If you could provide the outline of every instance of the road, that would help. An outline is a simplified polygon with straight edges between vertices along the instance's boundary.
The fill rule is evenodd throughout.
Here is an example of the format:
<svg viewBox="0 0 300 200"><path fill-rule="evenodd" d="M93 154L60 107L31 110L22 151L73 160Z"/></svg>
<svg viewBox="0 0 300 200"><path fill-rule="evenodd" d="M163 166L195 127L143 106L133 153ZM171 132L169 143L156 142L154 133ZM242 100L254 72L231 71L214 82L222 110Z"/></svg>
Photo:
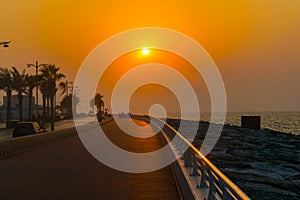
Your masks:
<svg viewBox="0 0 300 200"><path fill-rule="evenodd" d="M64 120L55 122L55 131L60 130L66 129L69 128L74 127L74 124L73 119L66 119L68 120ZM1 130L0 131L0 141L4 141L12 139L12 135L13 129L3 129ZM87 118L82 118L77 120L82 124L84 124L91 121L97 119L94 117L85 117ZM50 124L46 124L47 131L51 130L50 129Z"/></svg>
<svg viewBox="0 0 300 200"><path fill-rule="evenodd" d="M170 165L164 168L153 172L138 174L127 173L118 171L108 167L101 163L91 156L82 144L78 136L74 135L66 138L57 140L33 150L0 160L0 198L3 199L179 199L178 193ZM152 151L163 146L161 139L158 135L145 139L134 138L127 135L117 127L114 120L102 126L107 136L115 143L125 149L136 152L141 152ZM136 121L137 124L144 125L144 122ZM75 129L68 129L64 131L75 131Z"/></svg>

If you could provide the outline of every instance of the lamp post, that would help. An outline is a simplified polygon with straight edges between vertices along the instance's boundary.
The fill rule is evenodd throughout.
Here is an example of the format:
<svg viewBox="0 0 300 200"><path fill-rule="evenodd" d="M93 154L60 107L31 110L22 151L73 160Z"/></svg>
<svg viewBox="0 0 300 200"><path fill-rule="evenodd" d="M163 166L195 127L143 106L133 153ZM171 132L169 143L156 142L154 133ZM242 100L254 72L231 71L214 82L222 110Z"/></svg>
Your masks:
<svg viewBox="0 0 300 200"><path fill-rule="evenodd" d="M11 96L10 94L10 99L7 99L7 105L6 103L7 108L6 115L6 126L7 128L11 128ZM9 47L8 43L9 45L10 41L6 42L0 42L0 46L4 46L2 47L7 48ZM0 68L2 64L1 63L1 49L0 52ZM9 95L6 96L9 97Z"/></svg>
<svg viewBox="0 0 300 200"><path fill-rule="evenodd" d="M4 46L2 47L7 48L9 47L9 43L12 41L8 41L6 42L0 42L0 46ZM1 65L1 51L0 53L0 67Z"/></svg>
<svg viewBox="0 0 300 200"><path fill-rule="evenodd" d="M36 76L38 76L38 68L42 66L46 66L49 64L39 64L37 60L35 64L27 64L27 67L31 68L29 67L35 67L36 71ZM38 84L36 87L36 116L38 116Z"/></svg>
<svg viewBox="0 0 300 200"><path fill-rule="evenodd" d="M9 43L12 41L7 41L9 42L0 42L0 46L1 45L6 48L9 47Z"/></svg>

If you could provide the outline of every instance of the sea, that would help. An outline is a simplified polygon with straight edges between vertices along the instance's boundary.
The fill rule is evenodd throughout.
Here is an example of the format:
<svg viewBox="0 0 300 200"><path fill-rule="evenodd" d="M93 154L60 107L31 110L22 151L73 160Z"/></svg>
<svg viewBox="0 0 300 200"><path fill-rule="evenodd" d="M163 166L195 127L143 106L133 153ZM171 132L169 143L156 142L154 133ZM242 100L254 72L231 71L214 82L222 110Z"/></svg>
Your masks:
<svg viewBox="0 0 300 200"><path fill-rule="evenodd" d="M294 112L287 112L226 112L226 119L224 124L227 124L233 126L241 126L241 116L261 116L261 129L269 129L286 133L292 133L290 134L300 135L300 111ZM195 114L191 113L187 113L182 117L177 113L169 113L168 117L172 118L176 118L180 119L180 118L188 120L198 120ZM200 120L210 122L211 118L211 113L205 112L200 114ZM5 122L0 123L0 129L5 127ZM160 115L156 117L161 117ZM218 113L215 114L218 116Z"/></svg>
<svg viewBox="0 0 300 200"><path fill-rule="evenodd" d="M260 116L261 118L261 129L269 129L282 132L287 133L298 135L300 135L300 111L294 112L283 112L279 111L281 112L227 112L226 115L226 119L224 124L227 124L233 126L241 126L241 116ZM197 118L195 114L191 113L187 113L182 117L178 114L173 113L168 115L168 117L173 118L179 118L189 120L197 120ZM210 122L211 120L211 113L200 113L200 120L202 121L206 121ZM216 113L216 116L218 116L218 113ZM218 121L215 122L218 123Z"/></svg>

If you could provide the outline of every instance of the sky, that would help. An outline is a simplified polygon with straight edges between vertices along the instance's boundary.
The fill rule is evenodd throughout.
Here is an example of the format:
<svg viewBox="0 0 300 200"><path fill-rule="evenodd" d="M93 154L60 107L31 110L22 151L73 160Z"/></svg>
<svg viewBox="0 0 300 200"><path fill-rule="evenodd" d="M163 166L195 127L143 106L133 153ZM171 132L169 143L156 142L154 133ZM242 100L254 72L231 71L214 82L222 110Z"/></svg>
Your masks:
<svg viewBox="0 0 300 200"><path fill-rule="evenodd" d="M194 39L205 48L218 67L223 79L227 96L227 111L300 111L300 94L299 90L300 80L300 0L236 0L220 1L214 0L208 1L196 0L178 1L170 0L162 1L156 0L148 1L94 0L80 1L50 0L1 0L0 10L0 41L11 41L10 48L0 48L0 65L4 67L16 66L20 69L26 68L26 63L33 63L37 60L41 63L52 63L61 68L61 72L67 75L69 81L74 80L78 69L88 54L101 42L113 35L129 29L147 27L160 27L172 29L183 33ZM109 78L123 71L118 68L120 63L129 65L155 61L174 65L173 67L186 74L186 78L190 81L194 88L204 88L200 95L203 110L209 111L210 105L203 79L189 70L192 66L183 67L183 60L167 53L162 52L159 57L149 54L147 59L130 55L124 55L111 64L111 74L107 73ZM155 85L141 87L135 94L130 107L137 110L146 109L142 106L161 101L163 105L178 107L176 100L170 103L169 99L174 97L167 88ZM98 88L100 92L104 94L106 103L110 105L110 93L107 85L114 85L104 77ZM34 74L34 69L30 68L26 71Z"/></svg>

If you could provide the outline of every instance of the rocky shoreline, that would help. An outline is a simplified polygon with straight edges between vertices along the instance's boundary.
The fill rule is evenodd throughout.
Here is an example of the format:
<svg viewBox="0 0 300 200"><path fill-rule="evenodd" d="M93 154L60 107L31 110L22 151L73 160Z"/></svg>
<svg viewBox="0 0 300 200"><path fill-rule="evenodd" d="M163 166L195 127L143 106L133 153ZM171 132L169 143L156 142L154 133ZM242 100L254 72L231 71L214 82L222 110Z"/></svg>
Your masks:
<svg viewBox="0 0 300 200"><path fill-rule="evenodd" d="M252 199L289 199L293 200L300 199L300 136L269 130L253 130L234 126L224 125L221 136L213 149L207 156L216 166L248 195ZM199 149L204 138L210 122L199 122L199 126L197 134L193 143ZM166 121L177 130L181 120L175 119L169 119Z"/></svg>

